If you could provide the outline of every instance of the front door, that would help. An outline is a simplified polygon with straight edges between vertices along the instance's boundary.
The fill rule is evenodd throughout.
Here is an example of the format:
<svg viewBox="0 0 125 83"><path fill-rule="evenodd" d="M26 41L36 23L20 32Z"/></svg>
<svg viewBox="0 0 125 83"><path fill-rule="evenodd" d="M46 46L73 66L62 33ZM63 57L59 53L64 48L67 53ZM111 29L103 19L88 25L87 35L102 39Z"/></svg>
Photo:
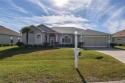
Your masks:
<svg viewBox="0 0 125 83"><path fill-rule="evenodd" d="M55 37L51 37L50 40L50 45L55 45Z"/></svg>

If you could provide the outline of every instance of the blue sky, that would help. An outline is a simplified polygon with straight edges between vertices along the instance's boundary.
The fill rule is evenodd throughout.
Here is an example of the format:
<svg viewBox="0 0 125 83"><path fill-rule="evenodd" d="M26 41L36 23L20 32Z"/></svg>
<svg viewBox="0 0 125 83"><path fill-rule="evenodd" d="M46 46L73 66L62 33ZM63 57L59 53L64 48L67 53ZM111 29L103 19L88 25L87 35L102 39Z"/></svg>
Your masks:
<svg viewBox="0 0 125 83"><path fill-rule="evenodd" d="M125 4L125 0L0 0L0 25L4 26L16 31L19 31L22 27L30 25L35 25L44 24L50 27L59 26L68 26L81 28L86 29L91 29L104 32L111 33L125 29Z"/></svg>

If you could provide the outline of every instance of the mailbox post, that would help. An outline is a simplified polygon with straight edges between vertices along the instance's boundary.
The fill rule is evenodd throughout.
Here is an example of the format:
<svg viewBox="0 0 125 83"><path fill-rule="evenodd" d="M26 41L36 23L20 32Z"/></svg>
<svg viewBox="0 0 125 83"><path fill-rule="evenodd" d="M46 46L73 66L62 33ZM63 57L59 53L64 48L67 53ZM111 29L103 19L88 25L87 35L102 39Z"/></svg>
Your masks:
<svg viewBox="0 0 125 83"><path fill-rule="evenodd" d="M77 31L75 31L74 35L75 33L75 50L74 48L75 54L75 68L78 68L78 46L77 35Z"/></svg>

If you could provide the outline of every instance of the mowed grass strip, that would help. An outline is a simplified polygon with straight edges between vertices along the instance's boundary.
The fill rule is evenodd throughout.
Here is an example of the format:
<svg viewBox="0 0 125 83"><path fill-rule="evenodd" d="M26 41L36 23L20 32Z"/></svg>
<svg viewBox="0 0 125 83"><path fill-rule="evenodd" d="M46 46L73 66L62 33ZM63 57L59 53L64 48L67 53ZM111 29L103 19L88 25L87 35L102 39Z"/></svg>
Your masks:
<svg viewBox="0 0 125 83"><path fill-rule="evenodd" d="M13 83L17 83L21 82L26 83L51 83L70 83L68 82L75 83L80 83L84 80L88 82L89 81L100 81L119 80L124 80L125 78L125 65L117 60L107 55L91 50L86 50L80 49L80 50L82 54L80 57L79 62L79 74L78 72L74 67L74 55L73 48L65 48L51 49L31 48L19 48L15 46L10 46L12 47L0 47L0 83L9 83L7 82ZM101 59L96 59L96 57L99 57L102 56L104 57Z"/></svg>
<svg viewBox="0 0 125 83"><path fill-rule="evenodd" d="M121 49L125 50L125 46L115 46L115 48Z"/></svg>

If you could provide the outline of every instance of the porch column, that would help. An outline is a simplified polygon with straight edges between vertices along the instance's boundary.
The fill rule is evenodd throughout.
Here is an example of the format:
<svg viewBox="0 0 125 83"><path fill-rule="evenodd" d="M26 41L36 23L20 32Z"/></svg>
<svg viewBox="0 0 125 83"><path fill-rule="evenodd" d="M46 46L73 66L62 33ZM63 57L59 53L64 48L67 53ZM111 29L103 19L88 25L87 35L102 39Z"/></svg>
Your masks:
<svg viewBox="0 0 125 83"><path fill-rule="evenodd" d="M59 35L55 34L56 38L56 42L58 42L58 36Z"/></svg>
<svg viewBox="0 0 125 83"><path fill-rule="evenodd" d="M111 36L108 36L108 40L109 46L107 47L110 47L111 40Z"/></svg>
<svg viewBox="0 0 125 83"><path fill-rule="evenodd" d="M49 43L49 34L47 34L47 43Z"/></svg>

